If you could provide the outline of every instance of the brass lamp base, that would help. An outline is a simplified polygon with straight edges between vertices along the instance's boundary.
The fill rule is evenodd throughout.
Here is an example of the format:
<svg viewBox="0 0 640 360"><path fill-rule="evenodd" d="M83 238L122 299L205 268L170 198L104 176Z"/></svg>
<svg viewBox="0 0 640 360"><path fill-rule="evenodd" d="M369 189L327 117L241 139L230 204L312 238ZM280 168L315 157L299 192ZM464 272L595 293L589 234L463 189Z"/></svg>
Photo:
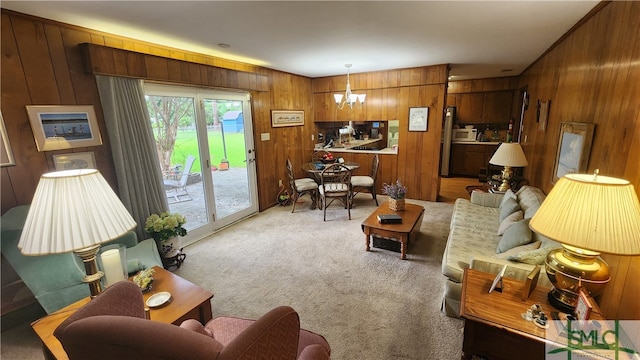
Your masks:
<svg viewBox="0 0 640 360"><path fill-rule="evenodd" d="M81 258L84 264L86 274L83 278L83 282L88 284L90 289L91 298L94 298L100 294L102 290L101 283L101 278L103 277L104 273L98 269L96 258L96 255L100 249L100 245L94 245L86 248L74 251L74 254Z"/></svg>
<svg viewBox="0 0 640 360"><path fill-rule="evenodd" d="M502 182L498 189L498 191L503 192L505 192L511 188L510 183L511 177L512 179L513 171L511 170L511 166L505 166L503 170L502 171Z"/></svg>
<svg viewBox="0 0 640 360"><path fill-rule="evenodd" d="M603 291L610 279L610 274L608 265L604 260L599 257L599 253L585 250L567 245L562 245L562 248L551 250L547 256L545 267L548 278L553 285L553 289L548 295L549 302L555 307L566 312L573 312L577 302L579 289L584 290L589 295L593 297L598 295Z"/></svg>

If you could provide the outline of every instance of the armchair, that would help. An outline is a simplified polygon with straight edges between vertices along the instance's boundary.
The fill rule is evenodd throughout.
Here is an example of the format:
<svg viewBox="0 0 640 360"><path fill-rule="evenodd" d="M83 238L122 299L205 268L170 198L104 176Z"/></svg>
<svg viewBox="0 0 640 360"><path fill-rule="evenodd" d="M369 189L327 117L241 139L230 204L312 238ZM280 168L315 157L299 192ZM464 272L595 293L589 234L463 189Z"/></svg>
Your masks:
<svg viewBox="0 0 640 360"><path fill-rule="evenodd" d="M40 256L26 256L21 253L17 246L26 218L29 209L29 205L20 205L9 210L0 218L1 232L1 249L2 253L47 313L51 313L83 298L89 296L89 289L82 279L84 274L81 263L73 253L55 254ZM119 243L127 246L128 272L133 273L144 268L163 265L154 240L150 239L139 242L134 232L129 232L123 236L104 245Z"/></svg>
<svg viewBox="0 0 640 360"><path fill-rule="evenodd" d="M284 306L275 308L255 321L229 317L219 317L210 321L204 326L195 320L187 320L179 326L157 322L145 319L143 299L140 290L132 282L120 282L115 284L71 316L56 329L54 334L61 342L70 359L220 359L265 359L282 360L293 359L316 360L329 359L330 346L322 336L300 329L298 314L292 308Z"/></svg>

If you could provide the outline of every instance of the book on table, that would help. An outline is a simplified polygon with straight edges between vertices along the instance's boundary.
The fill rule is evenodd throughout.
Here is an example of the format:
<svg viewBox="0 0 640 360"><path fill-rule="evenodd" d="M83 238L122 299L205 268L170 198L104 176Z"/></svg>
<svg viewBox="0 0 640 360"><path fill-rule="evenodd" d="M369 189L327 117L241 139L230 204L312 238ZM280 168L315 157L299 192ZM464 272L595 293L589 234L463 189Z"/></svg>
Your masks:
<svg viewBox="0 0 640 360"><path fill-rule="evenodd" d="M378 222L382 224L397 224L402 223L402 217L396 214L381 214L377 215Z"/></svg>

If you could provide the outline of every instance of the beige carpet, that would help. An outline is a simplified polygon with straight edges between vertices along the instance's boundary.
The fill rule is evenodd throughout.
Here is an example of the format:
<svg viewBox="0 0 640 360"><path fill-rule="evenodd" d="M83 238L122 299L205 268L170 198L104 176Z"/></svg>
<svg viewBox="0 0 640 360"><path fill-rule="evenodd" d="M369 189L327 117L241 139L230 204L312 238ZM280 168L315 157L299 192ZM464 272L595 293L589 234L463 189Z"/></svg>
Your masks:
<svg viewBox="0 0 640 360"><path fill-rule="evenodd" d="M213 315L231 315L254 318L279 305L289 305L298 311L303 327L324 335L332 346L332 359L460 359L463 321L443 316L439 310L445 280L440 271L442 255L447 238L452 204L411 201L423 205L426 209L420 236L409 248L406 261L400 260L398 253L377 249L367 253L360 223L376 208L369 196L359 194L352 212L352 219L348 221L346 210L335 203L327 210L327 222L322 222L322 212L308 210L308 201L296 206L296 213L290 213L290 207L276 207L218 233L187 248L188 260L176 273L214 292Z"/></svg>
<svg viewBox="0 0 640 360"><path fill-rule="evenodd" d="M409 246L407 260L400 260L398 253L379 249L367 252L360 224L375 207L370 197L362 194L357 197L350 222L345 209L334 203L327 211L327 222L322 222L322 211L308 209L309 202L298 204L295 213L290 213L290 207L275 207L217 233L186 248L187 260L175 273L215 293L212 303L214 315L231 315L255 319L277 305L289 305L298 311L303 327L324 335L332 347L332 358L338 360L361 359L460 359L463 321L444 316L439 310L444 283L440 270L441 259L447 237L452 204L408 201L422 205L426 208L420 237ZM37 340L30 332L27 325L2 334L2 359L42 359ZM381 195L378 201L386 201Z"/></svg>

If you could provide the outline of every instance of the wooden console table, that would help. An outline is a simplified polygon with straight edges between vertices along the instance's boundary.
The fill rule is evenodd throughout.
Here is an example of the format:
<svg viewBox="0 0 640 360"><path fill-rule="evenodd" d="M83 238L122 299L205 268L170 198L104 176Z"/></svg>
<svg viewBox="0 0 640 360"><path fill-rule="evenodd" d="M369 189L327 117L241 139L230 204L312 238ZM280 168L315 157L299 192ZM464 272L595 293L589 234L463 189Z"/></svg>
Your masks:
<svg viewBox="0 0 640 360"><path fill-rule="evenodd" d="M551 319L550 311L558 311L547 301L547 294L550 289L538 286L526 301L521 300L523 282L507 278L503 278L503 288L502 293L498 292L487 293L496 275L481 272L471 269L466 269L464 273L461 303L461 315L465 320L462 359L469 360L475 355L487 359L507 359L536 360L545 359L545 345L548 341L545 337L545 329L535 326L533 322L523 319L521 315L535 303L540 303L544 312ZM591 319L604 319L600 314L592 312Z"/></svg>
<svg viewBox="0 0 640 360"><path fill-rule="evenodd" d="M167 305L157 308L150 309L150 320L177 325L188 319L196 319L204 324L213 318L211 305L212 293L166 270L156 266L152 290L142 295L145 302L152 295L158 292L167 291L171 293L172 299ZM43 343L43 351L46 359L69 359L61 344L53 334L56 328L76 311L91 300L87 297L55 312L32 323L32 327Z"/></svg>

